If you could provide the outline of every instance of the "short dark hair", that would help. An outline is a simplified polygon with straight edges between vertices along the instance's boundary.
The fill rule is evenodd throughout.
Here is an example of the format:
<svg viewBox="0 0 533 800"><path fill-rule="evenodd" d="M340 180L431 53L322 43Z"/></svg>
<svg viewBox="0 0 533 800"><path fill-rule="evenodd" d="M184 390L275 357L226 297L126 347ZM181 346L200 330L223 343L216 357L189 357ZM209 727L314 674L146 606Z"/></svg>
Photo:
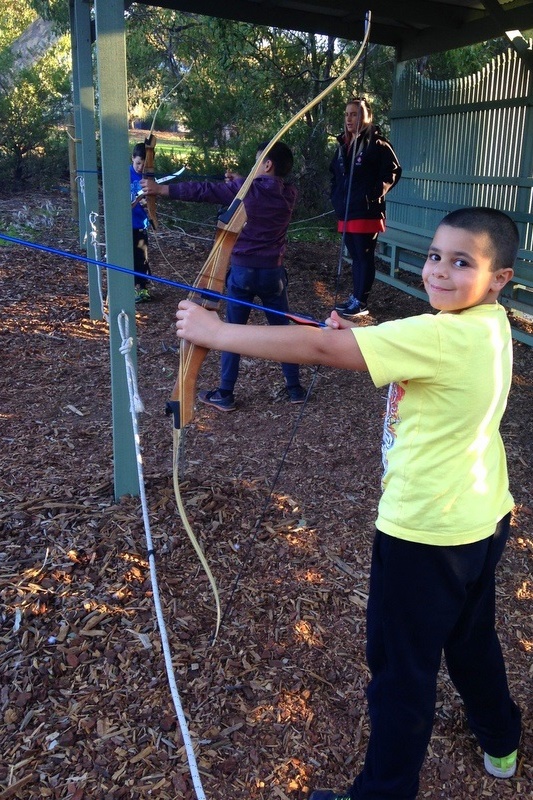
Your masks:
<svg viewBox="0 0 533 800"><path fill-rule="evenodd" d="M292 169L294 161L293 155L291 149L281 141L277 141L262 160L270 159L274 165L274 174L279 177L286 177ZM269 143L266 141L261 143L257 147L257 152L263 152Z"/></svg>
<svg viewBox="0 0 533 800"><path fill-rule="evenodd" d="M134 147L132 153L132 158L141 157L144 161L146 158L146 148L144 143L137 143Z"/></svg>
<svg viewBox="0 0 533 800"><path fill-rule="evenodd" d="M513 268L516 260L519 246L519 234L516 224L508 215L497 209L486 207L471 207L454 210L444 217L440 224L463 229L475 233L486 233L491 241L492 272L509 267Z"/></svg>

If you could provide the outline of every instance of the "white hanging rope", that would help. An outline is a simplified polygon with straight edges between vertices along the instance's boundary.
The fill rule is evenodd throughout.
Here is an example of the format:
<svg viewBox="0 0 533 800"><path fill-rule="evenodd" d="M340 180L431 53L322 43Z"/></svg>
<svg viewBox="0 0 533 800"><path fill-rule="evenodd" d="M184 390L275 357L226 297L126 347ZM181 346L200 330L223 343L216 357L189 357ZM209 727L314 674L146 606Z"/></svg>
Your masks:
<svg viewBox="0 0 533 800"><path fill-rule="evenodd" d="M83 203L83 219L86 220L86 203L85 184L84 175L77 175L75 180L78 182L79 188ZM87 231L86 229L83 238L83 243L86 243L87 239Z"/></svg>
<svg viewBox="0 0 533 800"><path fill-rule="evenodd" d="M160 598L152 539L145 491L142 464L142 459L138 429L137 413L144 410L142 402L138 394L136 376L131 354L133 339L129 334L129 318L125 312L121 311L117 318L119 330L122 340L120 351L125 359L128 390L130 402L130 411L132 419L137 467L141 502L154 603L159 631L163 650L168 681L186 752L192 783L198 800L205 800L205 795L199 773L193 746L177 687L165 623Z"/></svg>
<svg viewBox="0 0 533 800"><path fill-rule="evenodd" d="M89 212L89 222L91 227L90 238L94 253L94 259L97 261L101 261L101 250L105 245L98 241L98 228L96 224L96 221L100 215L94 211ZM102 318L106 320L109 324L109 317L106 310L106 301L104 300L102 288L102 268L97 265L97 280Z"/></svg>
<svg viewBox="0 0 533 800"><path fill-rule="evenodd" d="M101 262L101 250L105 245L102 243L98 242L98 230L96 225L96 221L100 215L94 211L90 211L88 217L91 230L89 236L94 254L94 259ZM102 289L102 271L100 266L97 266L97 278L100 303L102 318L109 323L109 318L106 309ZM79 175L75 178L79 185L79 188L83 203L83 219L86 219L87 210L85 186L85 179L83 175ZM83 243L87 243L88 233L86 229L83 239Z"/></svg>

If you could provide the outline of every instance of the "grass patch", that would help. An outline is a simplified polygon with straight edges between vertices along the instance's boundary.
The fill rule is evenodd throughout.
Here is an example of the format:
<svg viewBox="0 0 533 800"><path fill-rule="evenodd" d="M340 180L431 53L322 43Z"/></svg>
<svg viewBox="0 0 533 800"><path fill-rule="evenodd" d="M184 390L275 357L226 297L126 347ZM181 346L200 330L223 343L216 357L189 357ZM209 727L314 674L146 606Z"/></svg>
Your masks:
<svg viewBox="0 0 533 800"><path fill-rule="evenodd" d="M293 220L290 225L288 231L288 242L305 242L309 243L318 242L337 242L339 239L339 235L336 230L336 221L331 213L327 213L315 217Z"/></svg>
<svg viewBox="0 0 533 800"><path fill-rule="evenodd" d="M158 142L156 146L157 148L157 152L161 153L162 152L169 156L179 156L187 155L194 151L191 142L181 141L177 141L176 143Z"/></svg>

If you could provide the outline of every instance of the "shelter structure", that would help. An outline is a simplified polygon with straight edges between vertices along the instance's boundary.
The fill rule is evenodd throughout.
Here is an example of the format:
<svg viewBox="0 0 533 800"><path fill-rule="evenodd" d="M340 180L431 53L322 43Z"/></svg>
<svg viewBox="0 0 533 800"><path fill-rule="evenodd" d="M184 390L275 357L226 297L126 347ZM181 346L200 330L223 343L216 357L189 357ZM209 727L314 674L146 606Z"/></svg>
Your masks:
<svg viewBox="0 0 533 800"><path fill-rule="evenodd" d="M388 232L381 237L391 270L380 277L413 293L420 291L413 284L431 231L444 212L461 204L494 204L514 216L522 233L520 279L512 286L507 305L533 310L532 250L533 246L533 96L532 92L533 50L523 35L533 24L533 0L406 0L400 4L385 0L230 0L221 5L212 0L139 0L143 4L361 41L367 10L372 11L371 42L395 47L397 62L394 83L391 135L404 167L404 176L389 201ZM70 0L77 160L84 181L80 207L80 242L92 230L92 241L99 239L99 226L89 221L98 201L94 115L95 111L91 45L94 25L107 262L132 270L132 253L123 245L131 224L127 167L129 161L124 10L131 3L119 0ZM133 283L129 275L108 271L115 487L115 496L140 493L125 373L119 350L118 314L124 311L131 320L130 334L135 345L135 313ZM508 60L469 81L432 86L409 66L409 60L508 34L511 50ZM495 159L488 151L495 146L495 133L513 138L512 152ZM89 269L90 316L99 316L96 270Z"/></svg>
<svg viewBox="0 0 533 800"><path fill-rule="evenodd" d="M380 236L380 255L390 264L389 272L377 272L380 279L425 299L417 279L435 227L447 212L462 205L492 205L512 215L521 233L521 250L514 281L507 286L501 300L511 309L533 315L533 48L522 32L533 27L533 3L529 0L512 1L486 0L408 0L399 4L359 0L306 0L230 0L221 7L213 0L141 0L141 3L261 24L355 39L360 38L366 9L372 10L371 42L395 47L396 58L391 119L391 137L403 167L402 181L387 199L388 225L386 233ZM418 74L415 61L431 54L481 42L505 35L509 38L509 51L477 74L453 81L432 81ZM513 334L533 346L533 337L514 329Z"/></svg>
<svg viewBox="0 0 533 800"><path fill-rule="evenodd" d="M372 11L371 42L395 47L398 61L404 61L485 41L513 31L518 46L525 50L520 32L533 27L533 0L424 0L404 0L400 3L393 0L303 0L227 0L222 5L216 0L139 0L141 4L156 6L263 25L329 35L346 39L360 40L363 22L367 9Z"/></svg>

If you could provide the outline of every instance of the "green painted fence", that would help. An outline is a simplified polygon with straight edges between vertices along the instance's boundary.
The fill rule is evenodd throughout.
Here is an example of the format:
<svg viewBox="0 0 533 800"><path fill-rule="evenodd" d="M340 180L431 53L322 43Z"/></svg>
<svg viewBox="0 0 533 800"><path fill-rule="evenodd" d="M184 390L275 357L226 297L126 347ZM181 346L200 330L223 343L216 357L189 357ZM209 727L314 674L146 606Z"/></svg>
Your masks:
<svg viewBox="0 0 533 800"><path fill-rule="evenodd" d="M391 118L391 138L403 167L402 179L387 198L387 231L379 237L379 254L388 266L388 271L380 271L377 277L415 295L425 297L418 280L428 244L437 225L445 214L458 207L479 205L500 208L514 219L520 231L521 247L514 280L502 295L502 302L516 312L533 316L533 72L512 48L476 74L448 81L433 81L418 74L412 61L400 63L396 71ZM515 336L533 345L533 337L514 330Z"/></svg>

